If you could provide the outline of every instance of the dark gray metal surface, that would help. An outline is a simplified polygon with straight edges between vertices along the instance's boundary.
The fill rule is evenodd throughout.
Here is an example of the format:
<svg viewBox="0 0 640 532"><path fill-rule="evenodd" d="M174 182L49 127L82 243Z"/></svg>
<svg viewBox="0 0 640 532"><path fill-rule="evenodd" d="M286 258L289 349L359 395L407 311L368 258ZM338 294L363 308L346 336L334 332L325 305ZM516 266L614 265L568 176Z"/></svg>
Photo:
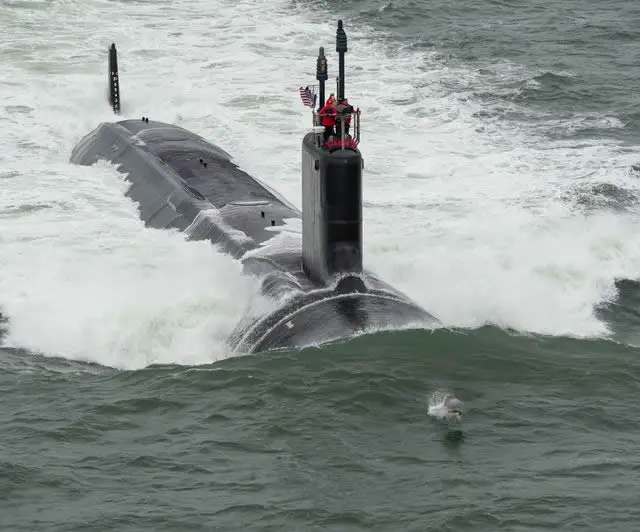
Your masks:
<svg viewBox="0 0 640 532"><path fill-rule="evenodd" d="M209 240L221 250L242 261L246 271L262 278L263 294L283 302L272 314L242 321L228 339L232 348L244 352L309 345L349 337L358 332L417 324L421 325L438 323L433 317L402 294L366 271L356 278L348 278L336 286L337 278L324 283L312 281L302 270L302 236L293 248L270 245L281 230L286 228L287 220L301 222L301 213L275 192L237 167L226 152L195 134L177 126L148 120L126 120L116 123L103 123L81 141L72 152L71 162L87 166L104 159L118 165L118 170L126 174L131 185L126 194L138 203L142 220L152 228L178 228L194 240ZM313 158L312 151L303 149L303 166L310 164L304 156ZM305 137L304 143L313 141Z"/></svg>
<svg viewBox="0 0 640 532"><path fill-rule="evenodd" d="M323 285L337 275L349 273L361 274L363 269L362 264L362 158L359 151L350 149L330 151L316 145L316 134L310 133L304 137L302 145L302 158L303 260L306 272L311 279Z"/></svg>

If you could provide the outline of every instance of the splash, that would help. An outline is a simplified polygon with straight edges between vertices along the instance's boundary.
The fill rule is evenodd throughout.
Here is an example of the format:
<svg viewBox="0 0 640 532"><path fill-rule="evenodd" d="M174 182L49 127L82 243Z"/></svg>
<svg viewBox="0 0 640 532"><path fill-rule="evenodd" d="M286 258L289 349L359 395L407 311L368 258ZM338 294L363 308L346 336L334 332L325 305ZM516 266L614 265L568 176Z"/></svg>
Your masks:
<svg viewBox="0 0 640 532"><path fill-rule="evenodd" d="M453 393L449 392L436 391L430 397L428 405L428 415L438 420L448 422L446 423L460 422L464 414L464 403L455 397Z"/></svg>

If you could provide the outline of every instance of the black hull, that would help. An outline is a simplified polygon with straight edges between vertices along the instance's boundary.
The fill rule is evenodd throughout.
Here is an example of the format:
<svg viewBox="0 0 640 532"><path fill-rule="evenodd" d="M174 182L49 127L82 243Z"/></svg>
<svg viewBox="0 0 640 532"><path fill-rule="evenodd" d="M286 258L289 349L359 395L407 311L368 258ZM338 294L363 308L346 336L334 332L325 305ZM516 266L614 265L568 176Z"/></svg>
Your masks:
<svg viewBox="0 0 640 532"><path fill-rule="evenodd" d="M247 353L272 349L314 345L380 329L434 325L437 320L402 294L367 271L334 276L330 282L315 279L302 268L302 234L297 246L284 248L278 244L278 233L293 222L302 223L302 214L276 193L237 167L227 153L195 134L177 126L146 120L126 120L116 123L103 123L81 141L72 152L71 162L82 165L91 165L102 159L114 163L131 184L126 194L138 204L142 219L148 227L180 229L192 240L209 240L221 250L242 262L246 272L261 277L264 294L279 302L278 309L268 315L243 321L230 336L229 344L235 351ZM313 142L306 138L303 146Z"/></svg>

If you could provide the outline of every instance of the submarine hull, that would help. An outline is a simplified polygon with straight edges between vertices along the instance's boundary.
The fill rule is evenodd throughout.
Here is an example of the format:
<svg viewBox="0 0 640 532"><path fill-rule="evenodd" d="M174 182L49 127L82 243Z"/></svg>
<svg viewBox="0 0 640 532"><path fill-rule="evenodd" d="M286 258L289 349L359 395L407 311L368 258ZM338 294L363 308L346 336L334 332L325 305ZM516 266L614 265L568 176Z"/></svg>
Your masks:
<svg viewBox="0 0 640 532"><path fill-rule="evenodd" d="M101 124L78 143L71 155L71 163L89 166L103 159L114 164L131 185L125 194L137 203L142 219L148 227L181 230L192 240L209 240L220 250L241 261L245 272L261 278L263 294L274 301L273 310L265 315L248 317L242 320L227 340L233 350L245 353L281 348L315 345L381 329L432 326L439 322L406 296L367 271L338 275L329 282L315 279L304 271L302 252L302 213L265 184L238 168L229 154L194 133L174 125L143 119Z"/></svg>

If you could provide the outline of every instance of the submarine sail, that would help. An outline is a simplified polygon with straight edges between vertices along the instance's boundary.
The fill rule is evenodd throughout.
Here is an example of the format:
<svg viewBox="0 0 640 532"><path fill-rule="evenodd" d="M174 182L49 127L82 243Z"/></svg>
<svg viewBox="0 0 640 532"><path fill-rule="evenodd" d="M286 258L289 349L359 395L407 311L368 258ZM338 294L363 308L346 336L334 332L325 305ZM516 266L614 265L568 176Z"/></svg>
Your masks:
<svg viewBox="0 0 640 532"><path fill-rule="evenodd" d="M137 203L141 218L147 226L160 229L178 229L194 240L209 240L222 251L241 261L246 272L261 279L262 292L278 303L275 310L264 315L242 319L227 341L234 351L248 353L280 348L315 345L381 329L435 325L437 320L405 295L363 268L362 237L362 157L358 147L360 136L360 112L345 104L334 117L336 124L327 139L327 126L320 125L324 117L313 111L314 128L302 139L302 212L262 182L240 169L228 153L194 133L175 125L152 120L147 117L102 123L78 143L70 155L72 164L91 165L102 159L115 164L131 185L125 194ZM119 115L121 103L116 45L109 46L109 102L115 113ZM344 55L347 50L347 38L340 20L336 37L336 49L339 55L338 101L344 104ZM320 85L320 103L323 107L327 62L321 47L316 76ZM284 246L278 237L281 232L302 225L298 242Z"/></svg>

